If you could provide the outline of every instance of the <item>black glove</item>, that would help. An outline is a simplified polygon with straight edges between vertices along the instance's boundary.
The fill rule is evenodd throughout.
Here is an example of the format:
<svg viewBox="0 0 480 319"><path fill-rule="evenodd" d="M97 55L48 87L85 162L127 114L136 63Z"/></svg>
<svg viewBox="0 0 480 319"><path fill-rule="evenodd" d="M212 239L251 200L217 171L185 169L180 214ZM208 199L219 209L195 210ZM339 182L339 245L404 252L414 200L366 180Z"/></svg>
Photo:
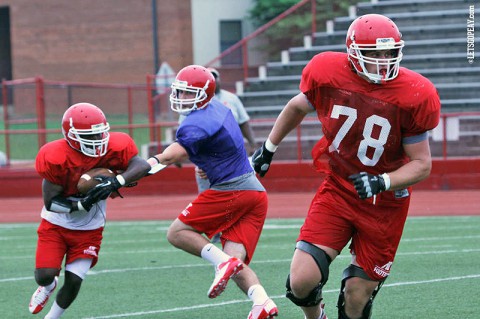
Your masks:
<svg viewBox="0 0 480 319"><path fill-rule="evenodd" d="M88 195L91 191L93 196L98 197L102 200L107 199L110 195L111 193L116 191L120 188L122 187L122 186L116 177L108 177L100 175L95 177L94 178L94 179L100 181L101 183L97 185L90 191L86 194Z"/></svg>
<svg viewBox="0 0 480 319"><path fill-rule="evenodd" d="M266 149L265 144L264 142L262 146L256 150L255 151L252 156L252 164L255 171L262 177L268 172L274 153Z"/></svg>
<svg viewBox="0 0 480 319"><path fill-rule="evenodd" d="M100 196L103 195L99 192L94 188L93 188L89 191L88 191L84 198L80 200L78 204L77 203L78 209L79 210L83 210L81 209L82 207L85 211L89 211L93 206L95 204L102 199Z"/></svg>
<svg viewBox="0 0 480 319"><path fill-rule="evenodd" d="M354 186L360 198L363 199L369 198L377 194L386 190L386 186L384 178L380 175L375 175L369 174L365 172L360 173L349 176L349 179L353 181Z"/></svg>

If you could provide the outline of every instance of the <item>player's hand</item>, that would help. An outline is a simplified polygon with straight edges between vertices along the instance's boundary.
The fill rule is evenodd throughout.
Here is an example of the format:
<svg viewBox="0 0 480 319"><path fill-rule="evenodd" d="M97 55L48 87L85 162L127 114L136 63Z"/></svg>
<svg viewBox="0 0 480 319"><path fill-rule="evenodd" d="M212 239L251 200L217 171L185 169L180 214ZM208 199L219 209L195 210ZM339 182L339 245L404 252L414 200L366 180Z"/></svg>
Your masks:
<svg viewBox="0 0 480 319"><path fill-rule="evenodd" d="M204 179L208 179L208 177L206 173L200 168L196 166L195 167L195 173L199 178Z"/></svg>
<svg viewBox="0 0 480 319"><path fill-rule="evenodd" d="M255 171L262 177L268 172L274 153L266 149L265 144L263 142L262 146L255 151L252 156L252 165Z"/></svg>
<svg viewBox="0 0 480 319"><path fill-rule="evenodd" d="M384 178L380 175L375 175L369 174L365 172L360 173L349 176L349 179L353 181L354 186L360 198L363 199L369 198L377 194L386 190L386 186Z"/></svg>
<svg viewBox="0 0 480 319"><path fill-rule="evenodd" d="M94 204L101 200L101 193L99 192L94 188L92 188L92 189L88 191L86 195L78 202L77 207L78 205L78 210L81 210L90 211Z"/></svg>
<svg viewBox="0 0 480 319"><path fill-rule="evenodd" d="M103 200L109 197L111 193L116 192L119 188L123 187L122 186L116 177L108 177L100 175L100 176L95 177L94 179L99 181L101 183L97 185L91 190L93 194Z"/></svg>

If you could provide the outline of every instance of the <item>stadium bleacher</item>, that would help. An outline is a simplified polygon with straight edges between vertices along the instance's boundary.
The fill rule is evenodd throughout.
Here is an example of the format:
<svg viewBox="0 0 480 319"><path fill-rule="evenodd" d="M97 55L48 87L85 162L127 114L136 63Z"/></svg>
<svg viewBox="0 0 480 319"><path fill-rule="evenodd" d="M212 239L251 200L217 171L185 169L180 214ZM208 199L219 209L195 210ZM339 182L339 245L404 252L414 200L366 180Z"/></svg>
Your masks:
<svg viewBox="0 0 480 319"><path fill-rule="evenodd" d="M422 74L433 82L437 88L442 102L442 113L480 111L480 68L477 61L471 65L467 58L467 21L472 3L464 0L422 0L418 1L402 0L385 0L358 3L355 10L349 12L356 12L356 16L337 17L333 21L333 31L315 33L311 39L302 47L293 47L285 50L281 61L270 61L265 64L262 78L254 77L247 78L243 92L239 95L252 118L269 118L276 117L290 98L298 92L298 86L302 69L315 54L325 51L336 51L345 52L345 35L350 24L357 16L369 13L379 13L390 17L398 26L405 42L404 55L401 65ZM265 139L260 125L256 126L257 139L261 141ZM480 17L480 7L476 7L473 13ZM473 41L480 43L478 32ZM480 30L477 22L476 29ZM433 148L438 151L439 146Z"/></svg>

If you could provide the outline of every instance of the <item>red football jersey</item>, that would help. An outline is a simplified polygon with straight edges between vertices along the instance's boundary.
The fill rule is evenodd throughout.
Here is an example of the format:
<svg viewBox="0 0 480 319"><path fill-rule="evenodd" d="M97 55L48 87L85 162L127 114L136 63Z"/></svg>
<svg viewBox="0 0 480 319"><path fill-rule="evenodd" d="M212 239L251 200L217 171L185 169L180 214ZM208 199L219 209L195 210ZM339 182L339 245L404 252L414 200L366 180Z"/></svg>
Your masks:
<svg viewBox="0 0 480 319"><path fill-rule="evenodd" d="M107 153L102 157L90 157L85 155L69 146L65 139L61 139L50 142L41 147L36 158L36 170L45 179L52 183L63 187L63 196L69 196L77 194L78 192L76 187L81 175L91 169L99 167L108 168L114 171L127 169L130 159L138 154L138 150L133 140L129 135L119 132L111 132L109 140Z"/></svg>
<svg viewBox="0 0 480 319"><path fill-rule="evenodd" d="M419 135L433 129L438 125L440 113L440 101L437 91L431 82L419 74L401 67L397 78L379 85L367 82L353 71L346 53L326 52L317 55L307 64L302 73L300 88L316 111L321 124L324 136L311 151L317 169L328 172L332 171L346 179L349 175L363 171L374 174L379 174L395 170L406 163L408 159L402 148L403 138ZM329 165L325 165L322 155L327 155Z"/></svg>

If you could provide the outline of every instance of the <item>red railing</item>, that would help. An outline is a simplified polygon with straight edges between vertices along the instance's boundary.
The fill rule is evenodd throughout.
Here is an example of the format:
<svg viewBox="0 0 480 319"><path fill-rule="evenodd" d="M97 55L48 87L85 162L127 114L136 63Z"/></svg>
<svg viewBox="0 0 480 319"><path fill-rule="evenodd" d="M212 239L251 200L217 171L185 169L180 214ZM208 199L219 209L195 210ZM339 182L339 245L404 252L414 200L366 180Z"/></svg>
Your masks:
<svg viewBox="0 0 480 319"><path fill-rule="evenodd" d="M59 118L70 104L62 100L60 109L52 106L58 104L58 96L64 96L65 92L82 88L81 97L86 96L85 100L95 102L97 95L107 100L104 110L109 119L117 113L125 122L112 125L112 130L125 129L133 137L139 129L148 130L147 137L143 134L142 141L153 145L152 151L159 152L166 141L162 133L167 129L175 129L178 124L176 120L166 120L162 114L155 113L155 103L162 97L166 98L167 88L158 91L152 81L153 77L147 77L147 85L137 85L82 83L47 81L40 78L33 78L2 82L3 102L3 122L4 128L0 132L3 137L7 160L11 159L12 138L30 134L36 135L38 145L28 145L35 154L41 146L47 142L47 134L60 133L60 123L54 128L47 128L47 118L52 118L52 114ZM480 156L480 145L480 112L459 112L442 114L441 126L435 131L443 133L432 139L433 155L445 159L455 156ZM308 117L304 120L290 136L291 147L295 147L295 155L289 159L301 162L308 158L306 140L310 143L318 137L321 131L319 125L317 130L316 125L317 119ZM262 131L264 135L256 133L259 142L265 138L267 133L273 125L275 118L267 119L251 119L252 125L256 131ZM15 117L11 117L8 111L9 89L15 92L12 104L15 110ZM459 133L450 131L448 118L460 122L460 128L453 124L452 129L460 129ZM35 123L37 128L14 128L15 124L25 123ZM141 114L147 119L145 123L135 122L135 115ZM19 112L29 100L33 104L21 114ZM472 148L468 153L463 153L461 149L462 145ZM49 93L52 89L58 90L52 97ZM35 119L28 114L29 110L34 111ZM28 86L28 92L17 91ZM453 135L458 140L449 140ZM111 94L106 97L105 91ZM139 101L138 91L142 99ZM33 160L34 156L28 160Z"/></svg>

